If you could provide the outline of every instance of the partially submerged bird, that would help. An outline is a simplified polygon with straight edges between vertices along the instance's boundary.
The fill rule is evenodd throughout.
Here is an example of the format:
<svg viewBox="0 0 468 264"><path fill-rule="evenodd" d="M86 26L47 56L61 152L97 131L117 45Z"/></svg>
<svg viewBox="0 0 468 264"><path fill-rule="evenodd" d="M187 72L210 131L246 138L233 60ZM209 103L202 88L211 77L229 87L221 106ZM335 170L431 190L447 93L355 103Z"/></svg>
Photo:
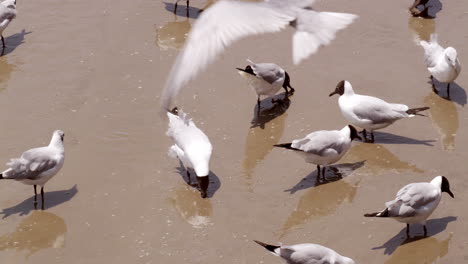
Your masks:
<svg viewBox="0 0 468 264"><path fill-rule="evenodd" d="M326 166L334 163L340 160L342 156L346 153L351 146L352 140L357 138L361 140L356 129L353 126L349 125L339 130L324 130L312 132L302 139L293 140L292 143L279 144L274 146L292 150L304 157L305 161L317 165L318 179L320 176L321 169L319 165ZM322 178L325 179L325 167L322 167Z"/></svg>
<svg viewBox="0 0 468 264"><path fill-rule="evenodd" d="M283 69L279 66L273 63L254 63L248 59L249 64L244 69L240 68L235 68L239 71L240 75L246 78L248 83L255 91L257 95L257 100L258 110L260 110L260 96L273 96L280 90L278 89L284 88L287 96L294 94L294 88L290 84L290 77L288 73ZM275 102L272 100L273 104Z"/></svg>
<svg viewBox="0 0 468 264"><path fill-rule="evenodd" d="M2 56L4 53L5 47L6 47L3 35L3 32L9 24L16 16L16 0L6 0L0 3L0 34L3 47L2 52Z"/></svg>
<svg viewBox="0 0 468 264"><path fill-rule="evenodd" d="M408 117L412 117L422 111L429 109L429 107L412 108L410 109L407 105L388 103L385 101L376 97L356 94L348 81L344 80L339 82L335 90L329 96L336 94L340 95L339 100L339 107L344 117L353 125L363 128L363 137L366 142L374 142L374 136L373 131L384 128L392 124L397 120ZM367 130L371 135L371 139L367 140Z"/></svg>
<svg viewBox="0 0 468 264"><path fill-rule="evenodd" d="M63 143L64 137L64 132L60 130L54 131L49 146L31 149L23 153L20 158L11 159L7 164L10 168L0 173L0 179L9 179L21 182L21 183L34 186L34 206L37 210L37 185L41 186L42 211L44 208L44 185L54 176L55 176L62 167L64 162L64 147Z"/></svg>
<svg viewBox="0 0 468 264"><path fill-rule="evenodd" d="M175 108L170 111L166 112L169 119L169 128L166 134L173 139L175 144L170 147L169 151L169 155L173 157L177 157L185 167L187 174L189 184L191 184L189 169L193 169L197 175L197 179L202 198L207 198L207 191L209 183L209 164L212 151L212 146L207 136L196 126L192 120L188 118L187 114Z"/></svg>
<svg viewBox="0 0 468 264"><path fill-rule="evenodd" d="M433 88L435 90L433 79L434 78L438 81L443 83L447 83L447 94L450 98L450 85L458 76L461 70L461 66L458 58L456 49L452 47L444 48L438 44L437 38L437 34L432 34L430 42L420 41L421 46L424 48L425 54L425 63L429 72L432 73L430 77L432 82Z"/></svg>
<svg viewBox="0 0 468 264"><path fill-rule="evenodd" d="M409 224L422 224L424 227L424 236L427 236L426 220L438 206L442 196L442 192L447 192L453 199L454 196L450 189L449 180L443 176L437 176L430 182L412 183L407 185L398 191L395 199L386 203L386 208L380 212L364 214L365 217L388 217L407 224L406 235L410 238L410 231Z"/></svg>
<svg viewBox="0 0 468 264"><path fill-rule="evenodd" d="M307 243L305 244L299 244L288 246L279 246L267 244L256 240L253 241L255 242L263 247L272 253L273 255L281 257L287 264L355 264L354 260L350 258L343 256L339 254L335 251L329 248L316 244Z"/></svg>
<svg viewBox="0 0 468 264"><path fill-rule="evenodd" d="M250 35L278 32L290 25L295 29L293 40L293 60L296 65L317 51L320 46L329 44L335 38L336 32L348 26L357 16L353 14L314 11L311 7L316 0L272 0L255 2L231 1L223 0L217 2L201 14L194 24L182 52L177 57L167 81L161 99L161 109L165 111L170 108L174 99L181 89L207 67L211 63L230 45L237 40L244 38Z"/></svg>

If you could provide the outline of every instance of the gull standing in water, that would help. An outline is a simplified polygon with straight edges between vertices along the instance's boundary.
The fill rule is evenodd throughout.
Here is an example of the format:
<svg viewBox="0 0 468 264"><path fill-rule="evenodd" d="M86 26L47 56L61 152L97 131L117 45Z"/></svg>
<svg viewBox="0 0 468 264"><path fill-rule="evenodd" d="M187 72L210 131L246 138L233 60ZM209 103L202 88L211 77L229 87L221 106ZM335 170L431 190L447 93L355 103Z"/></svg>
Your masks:
<svg viewBox="0 0 468 264"><path fill-rule="evenodd" d="M453 199L454 196L450 189L449 181L443 176L436 176L431 182L413 183L407 185L398 191L395 199L386 203L386 208L380 212L365 214L364 217L388 217L407 224L406 234L409 239L410 235L410 231L409 224L422 224L424 227L424 236L427 236L426 220L438 206L442 196L442 192L447 192Z"/></svg>
<svg viewBox="0 0 468 264"><path fill-rule="evenodd" d="M334 130L330 131L326 130L316 131L309 134L305 137L301 139L294 140L290 143L274 145L275 146L293 150L305 158L306 162L318 165L317 166L318 178L320 177L320 165L330 165L340 160L342 156L346 153L351 146L352 140L356 138L362 140L359 136L357 131L353 126L349 125L339 130ZM325 166L322 169L322 177L325 181Z"/></svg>
<svg viewBox="0 0 468 264"><path fill-rule="evenodd" d="M41 197L42 205L41 209L44 210L44 187L45 183L55 176L62 167L64 162L64 147L63 143L64 137L64 132L60 130L54 131L49 146L31 149L23 153L20 158L11 159L7 164L10 168L0 173L0 179L10 179L22 182L23 184L32 185L34 186L34 206L37 210L37 191L36 189L37 185L41 186Z"/></svg>
<svg viewBox="0 0 468 264"><path fill-rule="evenodd" d="M450 83L454 81L458 76L461 70L461 66L457 56L457 52L455 48L449 47L445 49L441 46L438 43L436 34L432 34L430 42L420 41L421 46L424 48L425 54L425 62L428 70L431 74L431 79L434 91L436 91L434 83L433 78L440 82L447 83L447 94L450 98Z"/></svg>
<svg viewBox="0 0 468 264"><path fill-rule="evenodd" d="M281 87L285 89L286 97L294 93L294 88L290 84L290 77L288 73L279 66L273 63L254 63L248 59L249 64L244 69L240 68L236 68L239 70L239 74L247 79L248 83L255 91L257 95L257 101L258 111L260 111L260 96L272 96L276 94ZM274 102L272 98L273 104Z"/></svg>
<svg viewBox="0 0 468 264"><path fill-rule="evenodd" d="M210 171L209 164L212 151L212 146L207 136L196 126L192 120L188 118L187 114L175 108L173 110L166 112L169 119L169 128L166 134L174 140L175 144L170 147L169 154L172 157L177 157L182 163L186 169L189 184L191 184L189 169L193 169L197 175L197 179L202 198L207 198L207 191L209 183L209 179L208 176Z"/></svg>
<svg viewBox="0 0 468 264"><path fill-rule="evenodd" d="M278 32L290 25L295 29L293 40L293 61L296 65L317 51L320 46L329 44L335 38L336 32L348 26L357 16L353 14L314 11L311 7L316 0L268 0L257 2L231 1L223 0L217 2L201 14L194 24L183 50L178 56L172 68L164 89L161 99L161 109L165 111L170 108L174 99L181 89L207 67L211 63L230 45L237 40L244 38L250 35Z"/></svg>
<svg viewBox="0 0 468 264"><path fill-rule="evenodd" d="M267 244L256 240L253 241L262 246L272 253L273 255L278 256L285 260L287 264L355 264L354 260L348 257L342 256L333 250L329 248L316 244L307 243L305 244L299 244L288 246L279 246Z"/></svg>
<svg viewBox="0 0 468 264"><path fill-rule="evenodd" d="M4 54L5 46L6 48L5 43L3 35L3 32L9 24L16 16L16 0L6 0L0 3L0 34L3 47L2 52L2 56Z"/></svg>
<svg viewBox="0 0 468 264"><path fill-rule="evenodd" d="M348 81L343 80L339 82L334 92L332 92L329 96L336 94L340 95L339 100L339 107L344 117L353 125L363 128L363 135L366 142L374 143L374 135L372 131L387 127L396 121L403 118L419 115L418 112L429 109L429 107L412 108L412 109L405 105L388 103L385 101L376 97L356 94ZM367 130L371 133L371 140L367 140Z"/></svg>

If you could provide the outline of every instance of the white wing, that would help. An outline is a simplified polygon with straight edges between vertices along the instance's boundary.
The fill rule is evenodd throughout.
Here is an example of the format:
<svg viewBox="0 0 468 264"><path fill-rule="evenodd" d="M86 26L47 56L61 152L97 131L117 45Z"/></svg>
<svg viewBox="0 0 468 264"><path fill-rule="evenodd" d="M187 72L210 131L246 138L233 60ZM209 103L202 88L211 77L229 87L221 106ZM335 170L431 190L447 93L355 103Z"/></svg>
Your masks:
<svg viewBox="0 0 468 264"><path fill-rule="evenodd" d="M335 37L337 31L345 28L357 18L357 15L344 13L322 12L318 12L311 10L303 9L298 12L296 27L297 30L293 37L293 62L297 65L304 59L316 52L321 45L328 45Z"/></svg>
<svg viewBox="0 0 468 264"><path fill-rule="evenodd" d="M433 67L436 65L437 61L440 56L443 56L444 50L444 48L438 44L437 38L437 34L431 34L431 38L430 42L422 41L420 41L421 46L424 48L425 52L425 64L426 64L428 68Z"/></svg>
<svg viewBox="0 0 468 264"><path fill-rule="evenodd" d="M199 18L195 23L185 45L184 50L180 53L173 66L162 95L161 100L161 107L164 112L169 108L173 100L180 90L185 85L205 68L209 64L228 46L237 40L250 35L260 34L270 32L278 32L287 26L294 18L281 13L273 8L269 7L267 3L256 3L229 1L219 1L210 8L203 12Z"/></svg>
<svg viewBox="0 0 468 264"><path fill-rule="evenodd" d="M268 2L278 7L285 7L292 6L299 7L303 8L310 7L317 1L315 0L266 0L266 2Z"/></svg>

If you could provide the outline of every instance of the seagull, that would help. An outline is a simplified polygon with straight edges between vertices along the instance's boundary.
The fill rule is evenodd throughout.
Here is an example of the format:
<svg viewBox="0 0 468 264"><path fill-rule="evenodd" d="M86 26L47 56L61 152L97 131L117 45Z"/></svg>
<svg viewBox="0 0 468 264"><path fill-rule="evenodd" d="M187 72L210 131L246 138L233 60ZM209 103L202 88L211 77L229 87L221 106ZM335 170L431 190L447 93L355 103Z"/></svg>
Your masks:
<svg viewBox="0 0 468 264"><path fill-rule="evenodd" d="M253 241L270 251L273 255L278 256L284 259L287 264L355 264L354 260L348 257L342 256L333 250L329 248L316 244L307 243L303 244L298 244L290 246L277 246L268 244L255 240Z"/></svg>
<svg viewBox="0 0 468 264"><path fill-rule="evenodd" d="M0 3L0 34L2 42L3 47L2 54L3 55L5 47L5 43L3 35L3 32L9 24L16 16L16 0L6 0Z"/></svg>
<svg viewBox="0 0 468 264"><path fill-rule="evenodd" d="M339 107L344 117L353 125L363 128L363 134L365 142L374 142L374 135L372 131L387 127L398 120L404 118L423 114L418 114L418 112L429 109L429 107L412 108L402 104L392 104L376 97L356 94L348 81L343 80L339 82L334 92L330 93L330 97L335 94L339 94ZM367 130L369 130L371 135L371 139L367 140Z"/></svg>
<svg viewBox="0 0 468 264"><path fill-rule="evenodd" d="M248 83L255 91L257 95L257 105L260 110L260 96L274 96L282 86L286 92L286 96L292 95L295 91L293 87L291 87L289 74L279 66L273 63L254 63L248 59L249 64L244 69L240 68L236 68L239 72L239 74L247 79ZM274 102L272 98L272 104Z"/></svg>
<svg viewBox="0 0 468 264"><path fill-rule="evenodd" d="M380 212L364 214L365 217L389 217L403 223L407 224L406 234L409 239L410 234L409 224L422 224L424 227L424 236L427 236L426 220L437 207L441 199L442 192L447 192L453 199L454 196L450 189L449 181L443 176L437 176L430 182L412 183L407 185L398 191L395 199L386 203L386 208Z"/></svg>
<svg viewBox="0 0 468 264"><path fill-rule="evenodd" d="M197 179L202 198L206 198L209 181L208 175L210 171L209 164L212 151L212 146L208 138L203 131L198 128L191 119L188 118L187 114L175 108L167 112L167 115L169 119L169 128L166 134L174 140L175 144L170 147L169 152L169 156L178 158L184 166L186 170L189 184L191 184L189 169L193 169L197 175Z"/></svg>
<svg viewBox="0 0 468 264"><path fill-rule="evenodd" d="M293 140L292 143L279 144L274 146L293 150L297 153L304 157L306 162L316 164L317 166L318 177L320 177L320 165L329 165L334 163L341 159L341 158L348 150L351 146L352 140L356 138L362 140L353 126L348 125L340 130L334 130L330 131L326 130L316 131L309 134L305 137L301 139ZM322 177L325 181L325 168L322 168Z"/></svg>
<svg viewBox="0 0 468 264"><path fill-rule="evenodd" d="M44 185L54 176L55 176L62 167L64 162L64 147L63 142L65 133L60 130L55 130L53 133L49 146L31 149L23 153L20 158L11 159L7 164L10 168L0 173L0 179L10 179L21 182L25 184L34 186L34 208L37 209L37 185L41 185L41 197L42 205L41 209L44 210Z"/></svg>
<svg viewBox="0 0 468 264"><path fill-rule="evenodd" d="M454 81L458 76L461 70L461 66L457 56L457 52L455 48L449 47L445 49L438 44L437 38L437 34L431 34L431 38L430 42L420 41L420 45L424 48L425 52L425 62L428 70L431 74L430 78L432 82L433 88L435 90L433 79L434 78L440 82L447 83L447 93L450 98L450 83Z"/></svg>
<svg viewBox="0 0 468 264"><path fill-rule="evenodd" d="M295 29L293 40L293 61L296 65L317 51L320 46L329 44L335 37L337 31L345 28L358 17L353 14L314 11L311 7L316 0L268 0L257 2L250 2L221 0L217 2L201 14L194 24L183 49L176 59L168 78L161 99L161 108L164 112L169 108L172 102L183 86L193 79L220 55L226 48L237 40L244 38L250 35L278 32L290 25Z"/></svg>

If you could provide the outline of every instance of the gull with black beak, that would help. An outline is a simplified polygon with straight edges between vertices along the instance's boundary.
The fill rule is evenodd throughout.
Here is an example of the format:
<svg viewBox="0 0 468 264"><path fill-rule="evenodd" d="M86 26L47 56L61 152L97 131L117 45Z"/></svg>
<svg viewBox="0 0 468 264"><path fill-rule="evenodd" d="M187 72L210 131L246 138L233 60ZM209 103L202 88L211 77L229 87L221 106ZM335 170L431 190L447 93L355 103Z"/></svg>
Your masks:
<svg viewBox="0 0 468 264"><path fill-rule="evenodd" d="M352 125L348 125L340 130L324 130L312 132L302 139L293 140L292 143L279 144L273 146L293 150L304 158L307 163L317 164L317 176L319 179L321 170L320 165L325 166L335 163L341 159L351 146L352 140L357 138L362 140L358 134L357 130ZM325 167L322 167L322 179L325 180Z"/></svg>
<svg viewBox="0 0 468 264"><path fill-rule="evenodd" d="M430 78L432 82L433 88L435 91L434 78L438 81L443 83L447 83L447 96L450 97L450 85L458 76L461 70L461 66L457 56L457 52L455 48L451 47L445 48L445 49L438 43L436 34L432 34L430 42L420 41L420 45L424 48L425 54L425 62L428 70L431 74Z"/></svg>
<svg viewBox="0 0 468 264"><path fill-rule="evenodd" d="M330 97L336 94L340 95L339 100L338 99L340 109L344 117L352 124L363 129L362 131L365 142L374 142L374 136L373 131L384 128L392 124L396 121L403 118L412 117L416 115L422 115L417 113L429 109L429 107L412 108L410 109L407 105L388 103L380 98L364 95L360 95L355 93L351 85L348 81L343 80L339 82L335 90L329 95ZM367 139L367 131L369 131L371 136L370 140Z"/></svg>
<svg viewBox="0 0 468 264"><path fill-rule="evenodd" d="M255 91L257 95L257 101L258 111L260 108L260 96L273 96L283 87L285 91L286 97L292 95L295 90L290 84L290 77L288 73L283 69L279 66L273 63L254 63L248 59L249 64L244 69L240 68L236 68L241 76L245 77L248 83ZM272 101L274 103L273 98Z"/></svg>
<svg viewBox="0 0 468 264"><path fill-rule="evenodd" d="M407 225L406 233L408 238L410 237L410 224L422 224L424 227L424 236L427 236L426 220L438 206L442 196L442 192L447 192L453 199L454 196L450 189L449 180L443 176L437 176L430 182L412 183L407 185L398 191L395 199L386 203L386 208L380 212L364 214L365 217L385 217L392 218Z"/></svg>
<svg viewBox="0 0 468 264"><path fill-rule="evenodd" d="M189 184L191 184L189 169L193 169L197 175L197 179L202 198L206 198L209 181L208 175L210 171L209 164L212 151L212 146L208 138L203 131L198 128L192 120L188 118L187 114L175 108L173 110L166 112L169 119L169 128L166 134L173 139L175 144L170 147L169 154L172 157L177 157L185 167L187 174Z"/></svg>
<svg viewBox="0 0 468 264"><path fill-rule="evenodd" d="M10 168L0 173L0 179L9 179L21 182L21 183L34 186L34 206L37 210L37 185L41 186L41 190L42 210L44 210L44 185L54 176L55 176L62 167L64 162L64 147L63 143L64 137L64 132L60 130L54 131L49 146L31 149L23 153L20 158L11 159L7 164Z"/></svg>
<svg viewBox="0 0 468 264"><path fill-rule="evenodd" d="M267 244L256 240L253 241L255 242L263 247L272 253L273 255L281 257L287 264L355 264L354 260L350 258L343 256L339 254L335 251L329 248L316 244L307 243L303 244L298 244L289 246L283 245L278 246L274 245Z"/></svg>
<svg viewBox="0 0 468 264"><path fill-rule="evenodd" d="M3 32L9 24L16 16L16 0L6 0L0 3L0 34L3 47L2 52L2 56L3 54L6 46L4 41Z"/></svg>
<svg viewBox="0 0 468 264"><path fill-rule="evenodd" d="M177 58L168 77L161 99L161 109L165 111L170 108L179 91L183 88L219 56L225 49L236 41L248 36L278 32L290 26L295 29L293 37L293 61L296 65L316 52L321 46L328 45L335 37L337 32L345 28L358 17L353 14L330 12L321 12L311 9L316 0L269 0L254 2L220 0L203 12L195 22L185 44L184 48Z"/></svg>

